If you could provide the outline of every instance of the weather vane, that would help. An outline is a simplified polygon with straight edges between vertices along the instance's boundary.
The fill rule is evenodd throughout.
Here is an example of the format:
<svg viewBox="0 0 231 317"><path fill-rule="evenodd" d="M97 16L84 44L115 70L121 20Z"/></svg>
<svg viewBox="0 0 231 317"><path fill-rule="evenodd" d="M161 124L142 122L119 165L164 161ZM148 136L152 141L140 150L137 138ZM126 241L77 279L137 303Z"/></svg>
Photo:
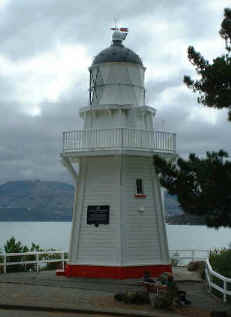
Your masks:
<svg viewBox="0 0 231 317"><path fill-rule="evenodd" d="M119 31L121 32L123 36L123 39L124 41L128 33L128 28L124 27L120 27L119 29L118 24L118 18L116 17L114 17L114 20L115 26L110 29L114 31Z"/></svg>
<svg viewBox="0 0 231 317"><path fill-rule="evenodd" d="M118 25L118 17L114 17L113 20L114 18L115 29L119 28L117 27Z"/></svg>

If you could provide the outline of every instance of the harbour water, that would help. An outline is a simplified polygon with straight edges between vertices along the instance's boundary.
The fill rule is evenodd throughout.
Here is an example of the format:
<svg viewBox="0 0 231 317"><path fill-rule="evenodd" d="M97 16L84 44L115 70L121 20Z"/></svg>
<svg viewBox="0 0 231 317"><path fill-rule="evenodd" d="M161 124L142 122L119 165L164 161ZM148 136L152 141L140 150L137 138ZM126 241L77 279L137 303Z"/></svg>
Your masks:
<svg viewBox="0 0 231 317"><path fill-rule="evenodd" d="M30 246L32 242L40 245L40 247L46 249L51 248L55 248L59 250L68 250L71 228L71 222L0 222L0 247L3 248L4 243L13 236L24 244ZM231 228L221 228L218 230L208 228L204 226L176 225L166 225L169 247L170 250L194 249L203 250L207 250L217 248L229 247L231 240Z"/></svg>

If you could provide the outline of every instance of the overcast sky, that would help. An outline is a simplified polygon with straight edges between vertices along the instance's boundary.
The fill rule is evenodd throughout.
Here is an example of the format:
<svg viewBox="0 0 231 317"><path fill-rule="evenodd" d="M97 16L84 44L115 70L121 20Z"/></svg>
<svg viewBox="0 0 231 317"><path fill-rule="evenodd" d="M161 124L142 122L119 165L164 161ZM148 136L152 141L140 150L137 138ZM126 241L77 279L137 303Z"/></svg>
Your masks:
<svg viewBox="0 0 231 317"><path fill-rule="evenodd" d="M81 121L78 117L78 109L88 104L88 69L94 56L111 44L111 28L114 24L113 19L117 16L120 26L129 27L129 34L124 44L141 56L146 68L146 103L156 108L158 120L164 124L166 130L177 133L177 153L186 157L190 151L202 155L208 150L224 149L231 154L230 142L231 124L227 122L227 112L209 109L197 104L196 97L182 82L184 74L195 75L194 69L187 59L187 46L192 45L207 58L211 60L218 55L224 53L224 43L218 34L225 7L231 7L230 0L212 0L208 1L194 0L126 0L120 1L94 0L0 0L0 165L0 184L12 180L29 179L53 180L71 182L71 178L65 168L60 164L59 157L62 147L62 131L81 128Z"/></svg>

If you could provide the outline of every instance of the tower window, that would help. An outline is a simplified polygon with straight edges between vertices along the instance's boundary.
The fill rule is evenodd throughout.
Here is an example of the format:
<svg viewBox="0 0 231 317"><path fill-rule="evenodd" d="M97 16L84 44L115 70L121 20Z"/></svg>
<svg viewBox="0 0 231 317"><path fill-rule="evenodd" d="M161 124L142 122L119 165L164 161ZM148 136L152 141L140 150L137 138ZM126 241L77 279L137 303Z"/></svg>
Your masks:
<svg viewBox="0 0 231 317"><path fill-rule="evenodd" d="M142 179L136 179L136 193L139 194L143 194L143 184Z"/></svg>

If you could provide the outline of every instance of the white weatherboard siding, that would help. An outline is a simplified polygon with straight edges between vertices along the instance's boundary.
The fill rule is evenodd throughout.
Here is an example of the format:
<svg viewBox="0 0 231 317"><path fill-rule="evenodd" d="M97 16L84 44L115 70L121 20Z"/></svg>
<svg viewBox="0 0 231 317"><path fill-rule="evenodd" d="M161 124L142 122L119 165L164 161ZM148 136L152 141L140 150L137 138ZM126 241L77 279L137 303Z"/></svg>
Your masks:
<svg viewBox="0 0 231 317"><path fill-rule="evenodd" d="M120 261L120 229L119 231L120 217L119 205L120 200L119 195L120 195L119 188L120 175L119 171L120 167L120 159L117 157L89 157L87 158L83 158L80 163L83 167L82 171L80 174L80 186L76 213L77 217L73 219L73 237L71 238L72 244L70 252L71 256L71 263L76 264L112 265L119 265ZM101 225L97 227L93 225L87 225L87 207L90 205L110 205L110 219L108 225Z"/></svg>
<svg viewBox="0 0 231 317"><path fill-rule="evenodd" d="M166 237L164 220L161 227L159 227L162 216L162 206L158 206L156 203L159 198L152 184L159 181L154 178L153 172L154 170L152 157L128 157L125 158L125 169L124 184L127 200L127 210L126 255L125 264L129 265L162 264L169 264L168 253L168 249ZM136 179L140 177L143 181L143 187L146 198L135 198L134 195L136 192Z"/></svg>
<svg viewBox="0 0 231 317"><path fill-rule="evenodd" d="M80 182L77 207L76 212L74 209L73 228L71 240L70 259L72 264L106 265L117 266L160 264L169 264L168 254L164 223L161 227L162 218L161 207L156 206L155 200L158 200L152 183L157 181L153 177L153 170L152 157L120 156L113 156L111 157L90 157L81 159ZM93 225L87 225L87 205L110 205L110 219L108 225L100 225L96 227ZM136 178L143 178L144 193L148 196L144 199L140 198L135 198L136 190Z"/></svg>

